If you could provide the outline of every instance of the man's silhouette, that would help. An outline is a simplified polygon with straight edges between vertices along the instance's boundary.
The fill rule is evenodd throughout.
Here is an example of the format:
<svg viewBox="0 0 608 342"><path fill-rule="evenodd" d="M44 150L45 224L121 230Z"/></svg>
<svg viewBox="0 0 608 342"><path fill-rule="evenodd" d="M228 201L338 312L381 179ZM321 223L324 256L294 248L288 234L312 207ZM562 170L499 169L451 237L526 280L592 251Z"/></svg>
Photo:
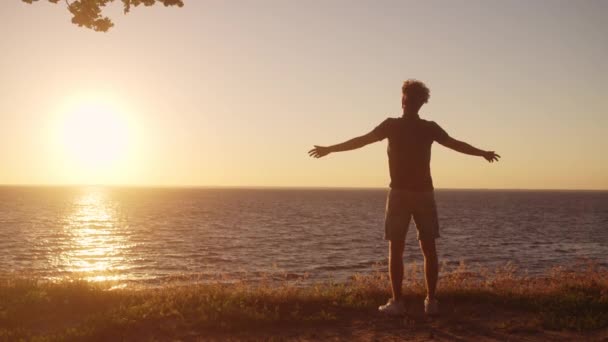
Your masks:
<svg viewBox="0 0 608 342"><path fill-rule="evenodd" d="M421 119L418 113L423 104L427 103L430 96L429 90L424 83L417 80L406 80L402 88L402 101L403 115L398 118L388 118L367 134L354 138L343 143L327 147L315 145L309 152L310 157L320 158L330 153L357 149L369 144L388 138L388 155L391 183L386 205L385 222L385 239L389 241L389 271L392 289L392 296L385 305L379 307L380 312L395 315L401 315L404 309L401 292L403 275L403 254L406 235L412 215L417 228L417 235L424 258L424 266L427 295L425 302L425 313L433 315L438 313L438 304L435 295L438 273L438 264L435 241L439 236L439 227L432 180L430 172L431 146L434 141L461 153L483 157L489 162L499 161L500 156L493 151L484 151L449 136L437 123Z"/></svg>

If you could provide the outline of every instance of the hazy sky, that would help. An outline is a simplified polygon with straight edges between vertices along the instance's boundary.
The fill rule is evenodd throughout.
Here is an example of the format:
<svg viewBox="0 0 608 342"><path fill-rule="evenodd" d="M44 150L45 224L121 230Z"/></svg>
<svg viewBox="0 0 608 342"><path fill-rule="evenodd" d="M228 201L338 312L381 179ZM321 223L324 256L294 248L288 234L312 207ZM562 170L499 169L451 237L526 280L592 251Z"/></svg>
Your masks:
<svg viewBox="0 0 608 342"><path fill-rule="evenodd" d="M118 4L107 11L117 25L108 33L98 33L72 25L65 5L38 4L28 5L18 0L3 0L0 5L0 184L45 184L94 183L156 185L343 186L362 187L384 187L389 181L385 141L354 151L312 160L306 153L314 144L329 145L366 133L388 116L400 116L400 85L406 78L421 78L431 89L431 101L420 111L423 117L437 122L451 135L483 149L495 150L504 157L498 164L490 164L477 157L461 155L436 144L433 148L432 172L436 188L529 188L608 189L608 14L608 1L247 1L187 1L184 8L137 8L124 17ZM79 136L72 126L74 114L92 106L121 122L119 139L103 121L80 133L85 141L107 139L108 145L122 150L120 160L92 167L70 149Z"/></svg>

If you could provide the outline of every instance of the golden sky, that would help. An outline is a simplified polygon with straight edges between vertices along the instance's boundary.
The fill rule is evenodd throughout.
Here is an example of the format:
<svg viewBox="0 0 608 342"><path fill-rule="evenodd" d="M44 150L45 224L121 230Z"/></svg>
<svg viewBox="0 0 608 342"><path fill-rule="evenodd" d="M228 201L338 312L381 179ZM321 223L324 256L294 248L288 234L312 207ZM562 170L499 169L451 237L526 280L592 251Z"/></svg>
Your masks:
<svg viewBox="0 0 608 342"><path fill-rule="evenodd" d="M407 78L420 78L431 88L431 100L421 111L421 117L438 122L450 135L480 148L497 151L504 158L497 164L488 164L481 158L461 155L436 144L433 148L432 172L436 188L608 189L608 104L607 23L608 2L539 1L531 2L476 1L382 2L359 1L303 2L291 1L186 1L185 8L137 8L124 17L118 5L108 11L116 25L107 34L74 27L64 6L45 3L30 5L14 0L0 3L0 76L0 184L116 184L139 185L387 187L389 180L385 141L357 150L312 160L306 153L314 144L330 145L368 132L388 116L400 116L400 85Z"/></svg>

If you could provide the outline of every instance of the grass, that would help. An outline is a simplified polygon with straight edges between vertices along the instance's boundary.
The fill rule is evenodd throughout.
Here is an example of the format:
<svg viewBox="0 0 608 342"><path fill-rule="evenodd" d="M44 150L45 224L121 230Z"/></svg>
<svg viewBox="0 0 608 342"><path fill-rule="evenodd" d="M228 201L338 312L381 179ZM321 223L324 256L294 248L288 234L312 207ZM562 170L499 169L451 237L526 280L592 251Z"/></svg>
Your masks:
<svg viewBox="0 0 608 342"><path fill-rule="evenodd" d="M112 289L112 283L67 280L56 283L21 277L11 277L0 280L0 340L15 341L21 340L44 341L67 340L128 340L133 338L167 340L190 333L221 331L253 331L279 325L308 324L312 326L340 321L345 315L370 312L387 298L389 281L384 271L373 274L353 276L347 283L322 283L304 286L296 282L266 280L255 284L245 282L186 285L147 289ZM471 271L463 264L453 270L442 269L437 295L442 302L491 304L497 307L531 314L536 323L544 329L578 331L583 332L608 328L608 271L589 262L566 269L558 268L541 277L530 277L519 274L513 266L507 265L491 272L484 270ZM407 269L405 279L412 279L403 285L405 298L421 300L425 294L419 267L413 265Z"/></svg>

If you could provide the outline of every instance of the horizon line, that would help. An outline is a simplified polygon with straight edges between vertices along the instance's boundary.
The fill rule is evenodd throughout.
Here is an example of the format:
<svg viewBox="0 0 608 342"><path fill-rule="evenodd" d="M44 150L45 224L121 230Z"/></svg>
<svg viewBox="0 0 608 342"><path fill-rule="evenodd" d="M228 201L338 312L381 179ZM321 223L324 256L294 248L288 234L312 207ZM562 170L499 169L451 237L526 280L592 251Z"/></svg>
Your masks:
<svg viewBox="0 0 608 342"><path fill-rule="evenodd" d="M380 187L368 186L296 186L274 185L199 185L147 184L71 184L67 183L61 184L39 184L33 183L11 184L4 184L0 183L0 187L89 187L128 188L139 188L192 189L283 189L320 190L324 189L331 190L389 190L389 186ZM608 191L608 188L604 189L572 188L480 188L438 187L433 190L451 190L474 191L590 191L603 192Z"/></svg>

